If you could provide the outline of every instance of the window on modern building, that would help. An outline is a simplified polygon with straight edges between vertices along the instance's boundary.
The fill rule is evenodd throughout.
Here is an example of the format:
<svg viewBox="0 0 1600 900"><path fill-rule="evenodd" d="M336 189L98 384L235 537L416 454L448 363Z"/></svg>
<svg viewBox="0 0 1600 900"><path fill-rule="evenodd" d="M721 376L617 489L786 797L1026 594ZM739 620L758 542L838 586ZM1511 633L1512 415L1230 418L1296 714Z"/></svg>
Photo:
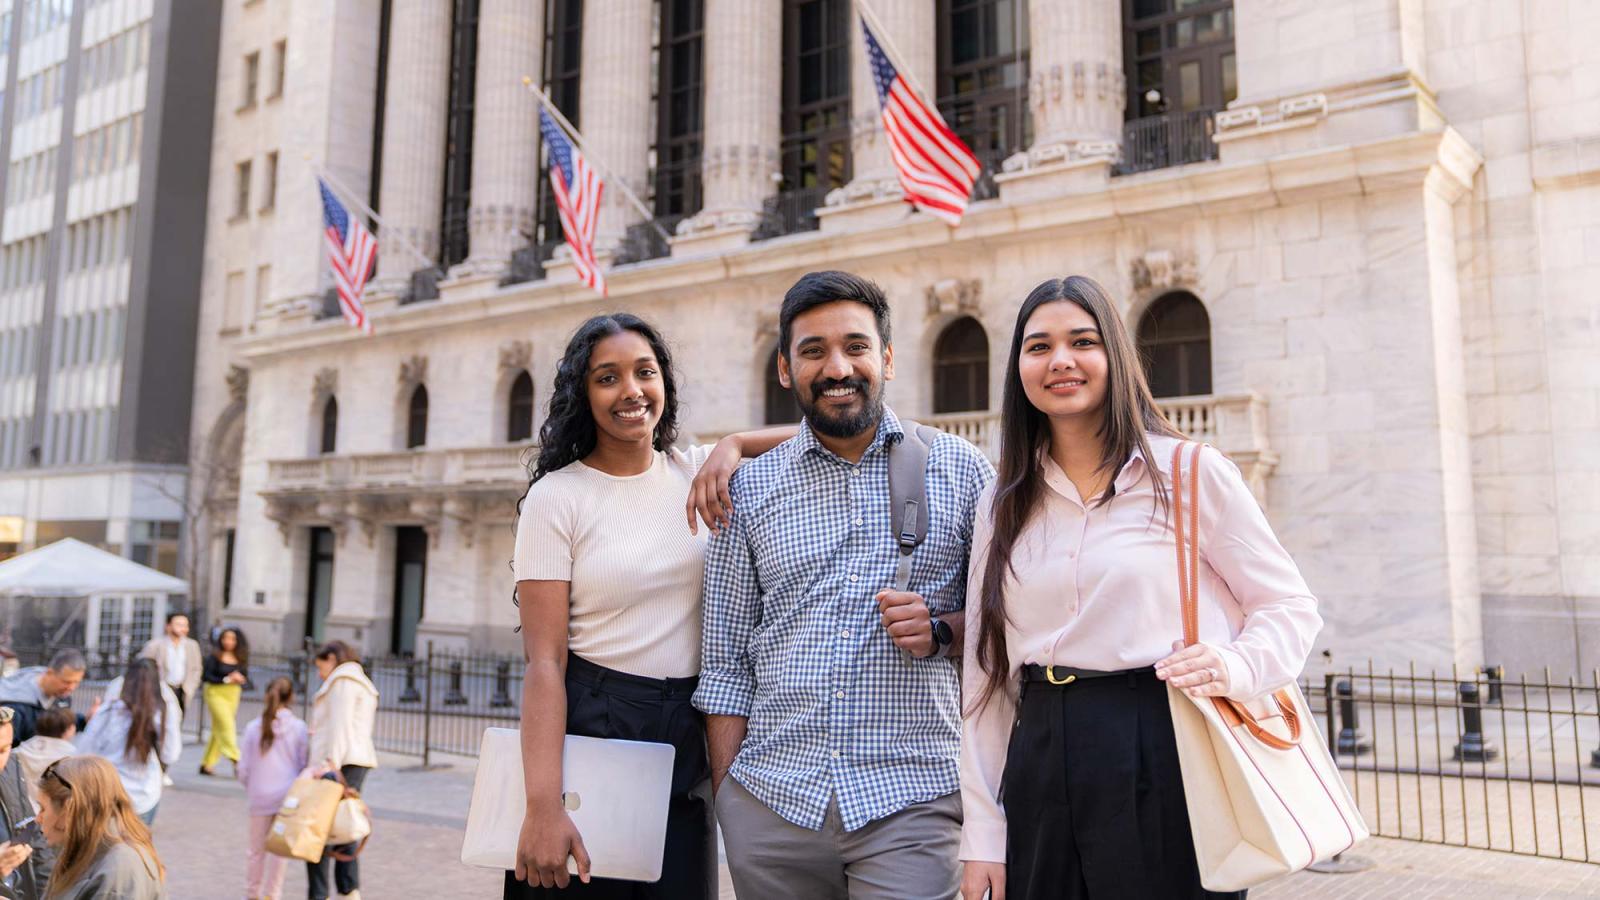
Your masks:
<svg viewBox="0 0 1600 900"><path fill-rule="evenodd" d="M528 372L524 371L518 374L510 386L508 402L507 437L508 442L520 442L531 439L534 408L534 388L532 379Z"/></svg>
<svg viewBox="0 0 1600 900"><path fill-rule="evenodd" d="M1125 70L1128 81L1127 117L1131 120L1170 113L1202 111L1209 112L1222 108L1237 96L1232 0L1124 0Z"/></svg>
<svg viewBox="0 0 1600 900"><path fill-rule="evenodd" d="M338 405L335 397L331 395L325 399L321 414L321 427L319 449L321 454L331 454L336 452L338 424Z"/></svg>
<svg viewBox="0 0 1600 900"><path fill-rule="evenodd" d="M246 55L243 62L242 92L240 104L240 110L253 108L257 102L260 62L260 52L253 52Z"/></svg>
<svg viewBox="0 0 1600 900"><path fill-rule="evenodd" d="M235 197L233 219L242 219L248 217L250 203L252 163L247 160L236 164Z"/></svg>
<svg viewBox="0 0 1600 900"><path fill-rule="evenodd" d="M766 424L784 424L800 422L802 415L792 390L781 383L778 372L779 349L774 348L766 366L764 381L764 420Z"/></svg>
<svg viewBox="0 0 1600 900"><path fill-rule="evenodd" d="M279 40L274 45L274 59L272 89L265 99L270 100L281 98L283 94L286 76L287 54L286 40Z"/></svg>
<svg viewBox="0 0 1600 900"><path fill-rule="evenodd" d="M274 208L278 180L279 160L278 151L268 152L265 158L265 170L263 174L263 195L259 211L264 212L270 211Z"/></svg>
<svg viewBox="0 0 1600 900"><path fill-rule="evenodd" d="M446 127L445 183L440 226L441 248L438 262L448 268L465 260L469 252L468 213L471 201L471 176L479 0L454 0L453 11L450 83Z"/></svg>
<svg viewBox="0 0 1600 900"><path fill-rule="evenodd" d="M1180 291L1167 294L1157 299L1141 317L1137 331L1139 351L1153 395L1157 397L1206 395L1212 392L1211 354L1209 316L1202 302L1192 294Z"/></svg>
<svg viewBox="0 0 1600 900"><path fill-rule="evenodd" d="M981 324L973 317L963 317L949 324L941 333L935 343L933 358L933 409L935 413L952 413L987 409L989 356L987 335Z"/></svg>
<svg viewBox="0 0 1600 900"><path fill-rule="evenodd" d="M581 63L583 0L548 0L545 10L544 82L547 92L556 106L577 129L582 127L578 105ZM552 248L563 241L558 210L548 177L540 177L539 181L538 212L539 233L536 239L541 248ZM550 251L542 249L541 255Z"/></svg>
<svg viewBox="0 0 1600 900"><path fill-rule="evenodd" d="M1028 146L1033 136L1027 95L1029 74L1027 0L938 0L937 31L937 92L940 111L949 126L979 157L985 170L973 192L981 200L996 195L993 177L1006 157Z"/></svg>
<svg viewBox="0 0 1600 900"><path fill-rule="evenodd" d="M428 393L425 386L419 384L414 389L409 399L407 415L406 449L421 447L426 444L429 404Z"/></svg>
<svg viewBox="0 0 1600 900"><path fill-rule="evenodd" d="M794 210L779 208L780 215L805 218L804 227L815 227L811 210L821 205L826 191L846 185L852 174L850 119L850 41L852 22L849 0L784 0L781 170L783 177L781 192L797 200ZM785 221L783 231L801 230L801 223ZM782 197L780 207L786 204L789 197Z"/></svg>
<svg viewBox="0 0 1600 900"><path fill-rule="evenodd" d="M701 178L700 165L703 119L703 54L704 0L664 0L660 5L660 17L657 128L655 152L654 211L658 218L674 219L694 214L701 206Z"/></svg>

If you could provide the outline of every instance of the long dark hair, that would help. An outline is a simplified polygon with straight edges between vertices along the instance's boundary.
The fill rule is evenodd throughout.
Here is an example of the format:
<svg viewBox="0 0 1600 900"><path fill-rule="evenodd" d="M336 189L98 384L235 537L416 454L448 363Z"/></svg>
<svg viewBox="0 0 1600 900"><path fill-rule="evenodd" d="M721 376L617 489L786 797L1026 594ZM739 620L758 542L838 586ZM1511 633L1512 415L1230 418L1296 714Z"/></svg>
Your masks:
<svg viewBox="0 0 1600 900"><path fill-rule="evenodd" d="M213 649L213 654L219 656L223 650L222 639L231 632L235 639L235 646L232 652L236 658L238 668L242 671L247 671L249 662L249 650L248 641L241 629L231 626L227 626L218 633L217 642Z"/></svg>
<svg viewBox="0 0 1600 900"><path fill-rule="evenodd" d="M271 680L264 689L264 706L261 718L260 751L264 753L270 751L276 737L274 724L280 709L290 708L293 702L293 683L288 677L280 676Z"/></svg>
<svg viewBox="0 0 1600 900"><path fill-rule="evenodd" d="M126 738L124 751L127 757L142 764L148 761L150 755L159 744L163 730L166 707L161 692L159 671L155 662L147 658L141 658L131 663L125 673L119 697L128 710L131 720Z"/></svg>
<svg viewBox="0 0 1600 900"><path fill-rule="evenodd" d="M332 659L336 666L351 662L360 662L360 654L354 647L341 640L330 640L319 647L314 655L314 659Z"/></svg>
<svg viewBox="0 0 1600 900"><path fill-rule="evenodd" d="M630 331L645 339L660 366L666 401L653 436L653 446L658 452L669 449L677 440L678 397L670 351L658 330L639 318L626 312L592 317L581 325L570 339L559 363L548 406L548 414L540 429L539 454L530 474L529 486L547 475L589 455L594 450L597 440L595 418L587 394L587 377L594 348L604 338Z"/></svg>
<svg viewBox="0 0 1600 900"><path fill-rule="evenodd" d="M1020 379L1019 362L1026 325L1038 307L1054 302L1073 302L1093 317L1107 355L1107 385L1098 434L1104 447L1098 471L1118 472L1137 448L1153 469L1147 431L1182 438L1156 406L1133 343L1104 289L1089 277L1075 276L1043 282L1030 293L1017 313L1004 384L1000 422L1000 457L991 512L993 526L980 588L981 618L975 659L986 675L986 686L974 703L981 706L997 690L1003 689L1010 666L1005 640L1006 613L1003 592L1005 579L1012 571L1011 555L1017 539L1035 511L1044 488L1041 464L1049 450L1050 432L1047 418L1026 396ZM1163 479L1153 477L1157 508L1165 509L1168 500ZM1114 492L1108 489L1098 503L1110 502Z"/></svg>

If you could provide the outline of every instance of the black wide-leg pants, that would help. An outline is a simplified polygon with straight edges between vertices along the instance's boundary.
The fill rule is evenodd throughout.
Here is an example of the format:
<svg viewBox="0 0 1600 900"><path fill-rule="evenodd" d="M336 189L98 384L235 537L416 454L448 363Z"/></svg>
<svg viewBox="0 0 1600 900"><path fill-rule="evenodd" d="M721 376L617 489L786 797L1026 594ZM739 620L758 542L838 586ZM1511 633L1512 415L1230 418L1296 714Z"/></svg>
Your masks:
<svg viewBox="0 0 1600 900"><path fill-rule="evenodd" d="M567 889L544 888L515 880L515 872L506 872L503 895L506 900L533 900L537 898L601 898L605 900L715 900L718 893L717 849L711 800L709 762L702 714L690 704L697 678L651 679L606 668L569 654L566 677L568 735L672 744L675 754L661 879L652 883L596 878L586 885L573 876Z"/></svg>
<svg viewBox="0 0 1600 900"><path fill-rule="evenodd" d="M1244 898L1246 892L1216 893L1200 886L1165 682L1157 680L1151 668L1057 684L1024 680L1018 718L1010 740L1000 795L1008 822L1007 897L1013 900L1181 900L1185 898Z"/></svg>

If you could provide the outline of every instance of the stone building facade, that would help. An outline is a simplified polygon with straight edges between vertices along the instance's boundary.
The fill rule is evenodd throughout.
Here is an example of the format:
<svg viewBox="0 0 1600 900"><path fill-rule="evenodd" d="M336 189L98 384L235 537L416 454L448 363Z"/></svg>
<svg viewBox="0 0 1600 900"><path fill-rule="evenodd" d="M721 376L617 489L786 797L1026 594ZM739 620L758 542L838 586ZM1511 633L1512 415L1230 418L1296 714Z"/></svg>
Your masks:
<svg viewBox="0 0 1600 900"><path fill-rule="evenodd" d="M1344 664L1588 669L1600 636L1600 300L1587 286L1600 277L1600 8L1580 0L1324 0L1318 3L1257 0L876 0L873 8L903 65L984 161L985 173L959 229L910 211L899 198L848 0L331 0L323 4L229 0L224 15L213 181L273 152L280 186L273 216L211 217L195 417L223 458L237 453L238 484L215 495L207 598L270 647L341 635L374 652L516 648L510 574L513 508L527 481L523 464L566 336L587 315L623 308L660 324L680 359L686 433L706 438L791 415L771 381L780 295L805 270L842 267L875 279L892 298L898 375L887 395L896 410L965 434L990 452L1013 315L1041 279L1081 272L1108 286L1139 339L1163 405L1178 424L1238 461L1324 606L1320 648ZM526 75L543 84L581 131L591 157L653 207L652 221L609 188L599 233L610 297L577 284L551 219ZM330 315L313 174L326 171L383 217L372 337ZM241 60L286 40L284 96L273 109L235 109Z"/></svg>

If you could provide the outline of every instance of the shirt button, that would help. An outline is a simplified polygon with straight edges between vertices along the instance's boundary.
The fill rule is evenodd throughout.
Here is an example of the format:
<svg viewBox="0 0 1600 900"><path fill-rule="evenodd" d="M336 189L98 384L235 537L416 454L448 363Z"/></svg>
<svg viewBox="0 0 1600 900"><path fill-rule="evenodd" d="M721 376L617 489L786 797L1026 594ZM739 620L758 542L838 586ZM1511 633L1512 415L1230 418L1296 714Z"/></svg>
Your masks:
<svg viewBox="0 0 1600 900"><path fill-rule="evenodd" d="M844 699L845 695L845 691L841 690L837 690L834 695L836 699Z"/></svg>
<svg viewBox="0 0 1600 900"><path fill-rule="evenodd" d="M835 759L839 759L841 757L841 753L836 750L830 753L831 758Z"/></svg>
<svg viewBox="0 0 1600 900"><path fill-rule="evenodd" d="M854 521L854 525L860 526L864 524L864 519L861 517L857 517Z"/></svg>
<svg viewBox="0 0 1600 900"><path fill-rule="evenodd" d="M854 583L859 581L859 576L852 573L849 577L850 582Z"/></svg>
<svg viewBox="0 0 1600 900"><path fill-rule="evenodd" d="M841 629L839 636L842 638L848 638L850 635L850 631L847 629Z"/></svg>
<svg viewBox="0 0 1600 900"><path fill-rule="evenodd" d="M850 473L852 477L857 477L861 474L860 469L851 469Z"/></svg>

